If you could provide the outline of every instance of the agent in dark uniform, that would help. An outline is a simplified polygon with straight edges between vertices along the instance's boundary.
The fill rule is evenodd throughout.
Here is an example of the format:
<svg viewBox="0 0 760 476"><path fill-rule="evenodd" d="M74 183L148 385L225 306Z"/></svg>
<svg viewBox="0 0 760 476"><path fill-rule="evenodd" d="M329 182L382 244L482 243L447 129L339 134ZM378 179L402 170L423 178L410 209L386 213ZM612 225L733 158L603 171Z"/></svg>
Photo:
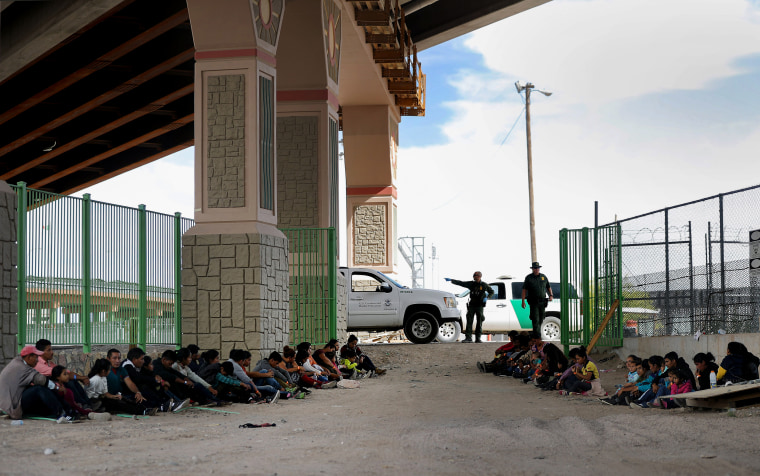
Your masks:
<svg viewBox="0 0 760 476"><path fill-rule="evenodd" d="M475 332L476 342L481 343L482 323L484 319L483 310L488 299L494 295L493 289L486 283L481 281L482 276L481 272L476 271L473 276L474 281L460 281L449 278L445 278L445 280L459 286L465 287L470 290L469 301L467 306L465 338L462 342L472 342L471 338L472 332L473 317L477 314L477 322Z"/></svg>
<svg viewBox="0 0 760 476"><path fill-rule="evenodd" d="M545 318L545 309L548 301L553 300L553 296L549 280L544 274L540 273L540 266L539 262L533 262L531 267L532 269L532 274L527 275L524 281L522 291L522 308L524 309L526 305L526 298L530 308L530 317L533 327L533 332L540 336L540 330ZM548 300L545 295L548 293Z"/></svg>

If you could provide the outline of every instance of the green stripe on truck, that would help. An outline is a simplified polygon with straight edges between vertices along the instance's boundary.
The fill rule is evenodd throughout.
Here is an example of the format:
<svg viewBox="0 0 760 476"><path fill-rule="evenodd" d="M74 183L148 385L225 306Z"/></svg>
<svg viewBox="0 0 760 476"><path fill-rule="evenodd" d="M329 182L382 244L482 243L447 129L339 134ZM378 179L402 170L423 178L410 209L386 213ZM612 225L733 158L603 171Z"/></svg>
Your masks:
<svg viewBox="0 0 760 476"><path fill-rule="evenodd" d="M532 330L533 327L530 318L530 306L526 303L525 309L522 308L522 301L519 299L512 299L511 303L520 325L523 330Z"/></svg>

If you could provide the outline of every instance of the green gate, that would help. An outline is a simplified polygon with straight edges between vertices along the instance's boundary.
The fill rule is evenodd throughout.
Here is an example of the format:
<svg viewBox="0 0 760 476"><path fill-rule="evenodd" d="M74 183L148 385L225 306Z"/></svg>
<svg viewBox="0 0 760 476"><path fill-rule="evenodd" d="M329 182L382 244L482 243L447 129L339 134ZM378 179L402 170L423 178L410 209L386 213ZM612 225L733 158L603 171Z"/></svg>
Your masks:
<svg viewBox="0 0 760 476"><path fill-rule="evenodd" d="M595 346L617 347L622 346L623 337L622 314L622 288L620 232L620 225L610 225L605 227L570 230L564 228L560 232L561 313L562 318L561 343L566 347L576 345L587 346L601 324L614 301L618 300L620 304L597 342ZM579 299L574 299L572 289L579 290Z"/></svg>
<svg viewBox="0 0 760 476"><path fill-rule="evenodd" d="M289 228L280 230L286 235L289 245L289 296L290 340L294 345L306 341L316 344L324 344L329 340L337 337L337 265L336 234L334 228Z"/></svg>

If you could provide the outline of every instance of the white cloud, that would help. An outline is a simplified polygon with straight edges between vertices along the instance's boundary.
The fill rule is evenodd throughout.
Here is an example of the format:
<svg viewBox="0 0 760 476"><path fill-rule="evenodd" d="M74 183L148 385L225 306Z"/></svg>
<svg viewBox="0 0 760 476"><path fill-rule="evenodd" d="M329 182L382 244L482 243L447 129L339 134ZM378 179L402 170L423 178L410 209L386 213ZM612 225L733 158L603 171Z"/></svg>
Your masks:
<svg viewBox="0 0 760 476"><path fill-rule="evenodd" d="M573 1L555 0L547 4L477 31L464 43L484 56L486 65L494 71L535 83L537 87L549 89L558 93L558 100L574 103L595 104L670 90L699 90L713 81L740 73L734 60L760 50L760 12L744 0L607 0Z"/></svg>
<svg viewBox="0 0 760 476"><path fill-rule="evenodd" d="M86 193L90 193L93 200L136 208L139 204L145 204L147 209L151 211L168 214L181 213L183 217L193 218L194 188L193 148L192 147L172 155L170 159L164 159L153 162L74 194L80 197Z"/></svg>

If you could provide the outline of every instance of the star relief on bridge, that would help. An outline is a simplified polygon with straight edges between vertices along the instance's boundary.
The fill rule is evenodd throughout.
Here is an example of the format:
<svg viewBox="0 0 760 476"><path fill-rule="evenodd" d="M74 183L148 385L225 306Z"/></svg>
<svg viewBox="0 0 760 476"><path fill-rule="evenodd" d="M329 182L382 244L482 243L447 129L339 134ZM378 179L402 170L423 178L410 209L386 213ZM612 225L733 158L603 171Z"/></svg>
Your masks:
<svg viewBox="0 0 760 476"><path fill-rule="evenodd" d="M323 10L323 33L325 41L325 47L328 73L331 79L338 84L339 74L341 35L341 24L342 18L340 5L332 0L322 0Z"/></svg>
<svg viewBox="0 0 760 476"><path fill-rule="evenodd" d="M284 0L250 0L254 16L255 25L258 38L274 46L277 42L282 14L284 7Z"/></svg>

